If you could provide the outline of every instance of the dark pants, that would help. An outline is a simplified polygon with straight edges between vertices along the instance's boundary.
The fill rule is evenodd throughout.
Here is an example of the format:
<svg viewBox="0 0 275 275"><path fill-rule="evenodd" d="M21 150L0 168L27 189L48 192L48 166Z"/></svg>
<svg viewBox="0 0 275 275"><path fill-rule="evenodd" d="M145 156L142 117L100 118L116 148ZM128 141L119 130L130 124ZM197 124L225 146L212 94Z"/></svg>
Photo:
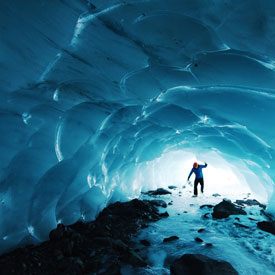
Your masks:
<svg viewBox="0 0 275 275"><path fill-rule="evenodd" d="M198 183L200 183L201 187L201 193L203 193L204 186L204 182L203 178L196 178L194 182L194 195L197 195L198 193L197 186L198 188Z"/></svg>

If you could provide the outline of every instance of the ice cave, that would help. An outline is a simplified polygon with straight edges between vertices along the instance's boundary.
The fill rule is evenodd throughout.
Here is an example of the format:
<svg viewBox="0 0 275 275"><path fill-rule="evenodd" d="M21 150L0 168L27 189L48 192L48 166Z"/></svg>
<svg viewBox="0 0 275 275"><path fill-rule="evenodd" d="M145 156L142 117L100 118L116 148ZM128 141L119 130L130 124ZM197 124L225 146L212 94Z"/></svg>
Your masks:
<svg viewBox="0 0 275 275"><path fill-rule="evenodd" d="M168 222L161 222L152 229L152 243L173 228L188 238L197 228L200 216L194 209L194 204L219 202L223 198L232 200L250 198L266 205L265 213L272 219L275 215L275 193L274 189L275 169L275 37L274 33L275 15L275 2L271 0L51 0L0 0L0 109L1 130L0 143L1 152L0 189L0 254L26 244L38 244L49 239L49 232L59 224L70 225L80 220L87 222L94 220L105 207L115 202L125 202L140 197L142 193L159 188L176 187L174 203ZM258 234L255 228L238 241L232 240L235 231L227 230L226 222L220 222L216 233L209 237L215 245L211 251L201 247L186 249L229 261L240 274L275 274L275 236L268 233ZM194 161L209 164L204 171L205 194L192 199L192 186L186 182ZM151 248L151 273L139 273L127 267L121 270L122 274L170 274L163 266L168 251L156 246ZM182 221L178 212L184 211L185 205L189 212ZM176 253L176 246L168 248L171 253Z"/></svg>

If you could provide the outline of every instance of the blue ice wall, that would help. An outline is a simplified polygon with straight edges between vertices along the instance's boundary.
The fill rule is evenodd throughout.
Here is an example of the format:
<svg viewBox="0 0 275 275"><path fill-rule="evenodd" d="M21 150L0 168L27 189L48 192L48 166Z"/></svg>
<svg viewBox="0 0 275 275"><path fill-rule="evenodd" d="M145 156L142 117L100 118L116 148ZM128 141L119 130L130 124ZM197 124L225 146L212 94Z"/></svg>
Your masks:
<svg viewBox="0 0 275 275"><path fill-rule="evenodd" d="M53 1L34 0L22 1L4 1L0 3L1 48L0 55L0 85L1 93L0 114L1 126L0 201L0 246L3 251L20 243L46 239L50 230L59 222L72 223L79 219L92 220L107 203L117 200L124 200L137 196L142 189L156 186L155 182L147 182L136 176L145 170L149 163L172 151L193 152L197 155L214 152L232 164L242 174L240 163L246 168L246 174L257 175L258 181L248 180L252 190L266 190L268 203L268 212L275 214L275 197L273 193L274 167L275 73L274 68L275 44L274 27L275 1L248 0L244 1L215 0L88 1L59 0Z"/></svg>

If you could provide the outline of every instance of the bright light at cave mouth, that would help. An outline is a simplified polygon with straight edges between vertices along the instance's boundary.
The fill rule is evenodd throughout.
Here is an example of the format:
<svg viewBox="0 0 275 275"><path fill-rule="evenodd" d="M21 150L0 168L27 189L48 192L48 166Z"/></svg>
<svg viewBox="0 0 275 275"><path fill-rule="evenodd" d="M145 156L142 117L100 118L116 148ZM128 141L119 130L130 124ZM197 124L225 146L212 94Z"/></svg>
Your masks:
<svg viewBox="0 0 275 275"><path fill-rule="evenodd" d="M218 194L226 198L233 200L247 198L247 197L254 198L264 203L267 203L267 191L263 186L262 180L240 160L235 160L235 162L228 161L220 155L212 151L201 154L197 154L190 150L188 151L176 151L165 153L161 157L146 163L146 165L137 170L135 182L137 182L141 185L143 190L146 191L160 187L167 188L167 186L172 185L183 188L189 187L185 190L193 190L193 184L195 177L194 173L190 178L191 184L188 186L187 178L195 161L201 164L208 163L207 167L203 169L204 181L204 196L210 196L214 194ZM198 188L200 196L200 185Z"/></svg>

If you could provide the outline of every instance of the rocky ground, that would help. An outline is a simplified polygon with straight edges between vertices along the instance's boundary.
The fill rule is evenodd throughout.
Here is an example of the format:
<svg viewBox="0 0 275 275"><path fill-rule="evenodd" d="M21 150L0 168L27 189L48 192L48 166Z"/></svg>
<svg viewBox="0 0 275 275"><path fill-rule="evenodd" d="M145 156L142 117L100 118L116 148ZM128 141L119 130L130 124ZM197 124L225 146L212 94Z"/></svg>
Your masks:
<svg viewBox="0 0 275 275"><path fill-rule="evenodd" d="M150 268L146 254L142 253L142 249L138 249L135 237L140 229L147 227L149 223L155 222L170 215L166 212L160 213L158 207L167 208L166 202L160 199L155 199L155 196L166 195L171 193L163 188L146 193L154 198L151 200L140 200L136 199L125 203L117 203L110 205L101 212L95 221L86 223L80 222L67 226L61 224L49 234L49 240L37 246L31 245L23 248L19 248L0 257L0 266L1 274L121 274L122 266L145 267ZM183 253L182 257L175 260L170 264L170 270L171 274L194 274L198 275L219 274L238 274L231 264L225 261L220 261L198 254L193 254ZM238 200L234 204L227 200L223 200L218 205L200 205L201 209L207 208L212 210L212 219L222 219L227 218L231 215L246 215L245 205L258 205L264 209L266 207L253 200ZM258 223L258 228L267 232L275 234L275 228L274 221L264 221ZM178 240L179 236L171 236L163 239L164 244ZM139 241L143 247L148 247L151 245L149 240L144 239ZM195 242L203 242L199 237ZM236 222L239 227L246 226ZM205 245L212 247L211 242Z"/></svg>
<svg viewBox="0 0 275 275"><path fill-rule="evenodd" d="M86 223L78 222L69 226L65 226L61 224L49 234L49 241L42 243L38 246L28 246L24 248L19 248L9 253L2 255L0 259L0 266L1 274L120 274L120 269L122 265L127 264L135 266L147 266L146 260L139 255L138 251L134 251L131 247L131 238L140 229L146 227L148 223L156 221L167 215L165 214L160 214L156 206L160 202L143 201L135 199L129 202L123 203L118 202L109 206L103 210L95 221Z"/></svg>

